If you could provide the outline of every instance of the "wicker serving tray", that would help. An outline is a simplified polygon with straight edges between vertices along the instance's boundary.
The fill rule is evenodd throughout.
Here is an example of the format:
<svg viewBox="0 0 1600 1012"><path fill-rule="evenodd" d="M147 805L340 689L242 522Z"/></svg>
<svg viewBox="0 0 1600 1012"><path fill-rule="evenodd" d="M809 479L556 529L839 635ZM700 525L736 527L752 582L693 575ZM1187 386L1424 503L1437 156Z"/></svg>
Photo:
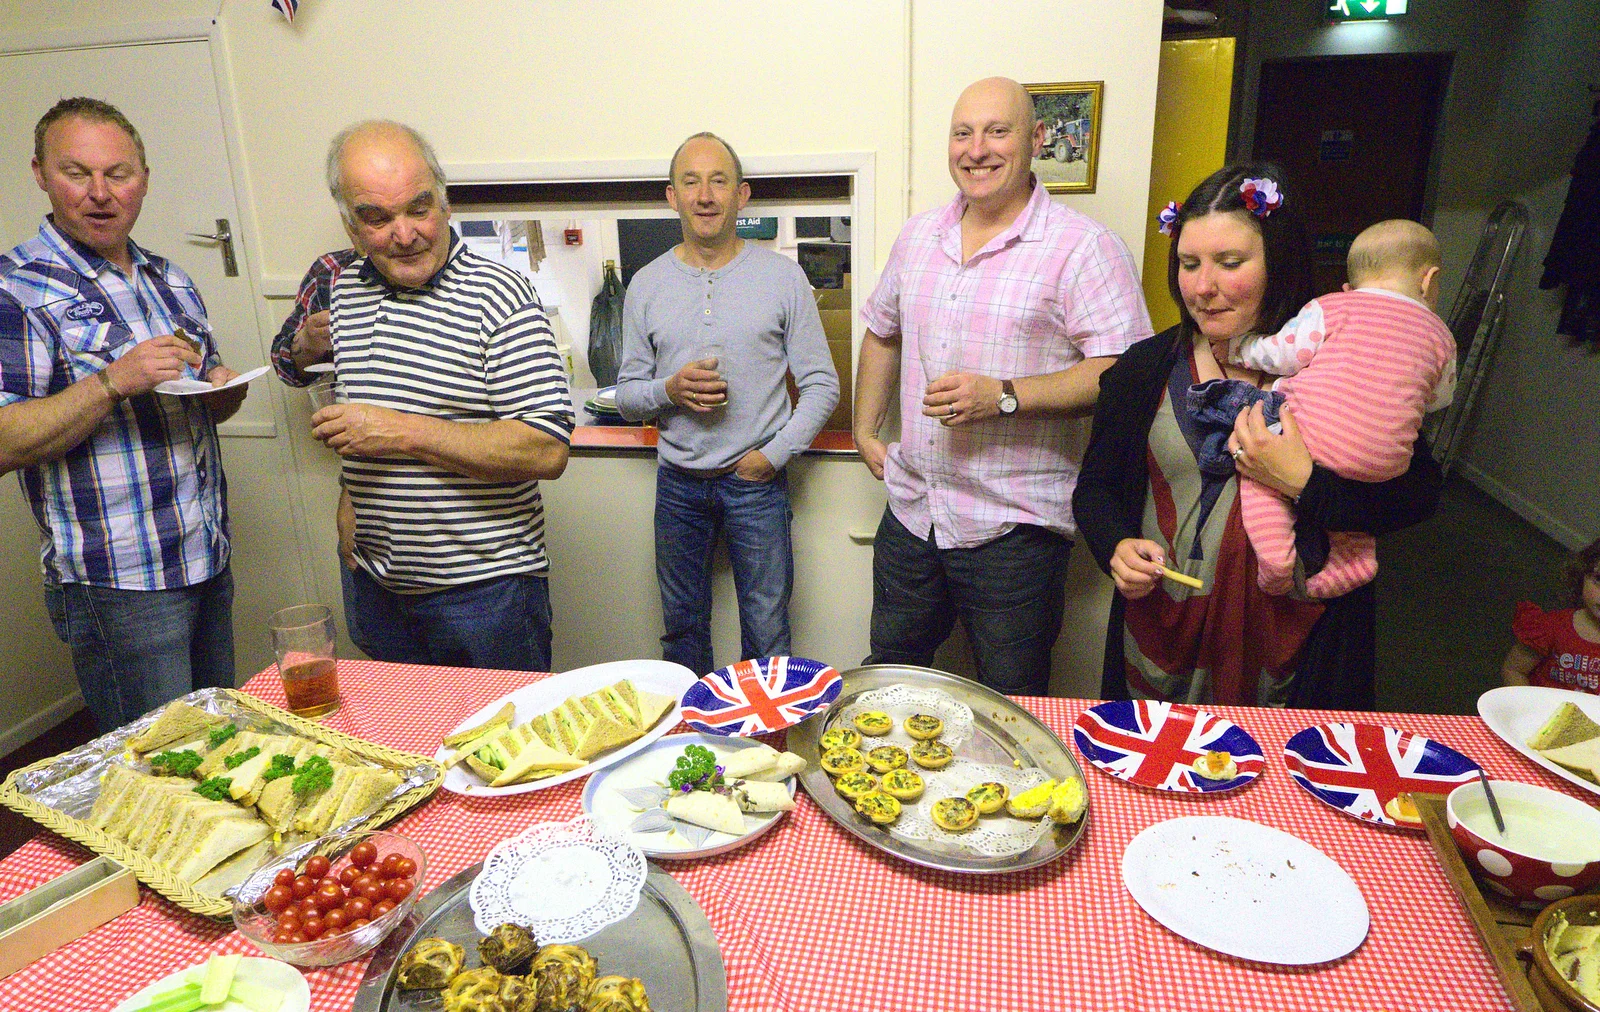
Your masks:
<svg viewBox="0 0 1600 1012"><path fill-rule="evenodd" d="M185 909L205 916L229 918L232 902L224 890L209 891L171 875L139 851L87 823L75 813L86 814L98 795L98 782L108 763L130 764L125 743L155 721L159 710L80 748L12 772L0 787L0 803L51 830L127 867L142 882ZM433 760L363 740L303 718L234 689L202 689L183 697L185 701L215 713L247 721L258 727L272 724L300 736L344 749L368 762L400 772L405 780L382 807L344 827L333 827L328 835L354 828L377 828L423 802L437 790L443 779L443 769Z"/></svg>

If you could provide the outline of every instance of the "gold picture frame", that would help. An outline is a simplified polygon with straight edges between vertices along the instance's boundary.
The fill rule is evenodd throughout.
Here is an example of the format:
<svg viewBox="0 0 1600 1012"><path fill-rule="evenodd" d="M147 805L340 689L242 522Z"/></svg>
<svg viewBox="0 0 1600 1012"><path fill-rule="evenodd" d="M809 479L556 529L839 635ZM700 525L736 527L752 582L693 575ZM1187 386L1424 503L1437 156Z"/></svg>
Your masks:
<svg viewBox="0 0 1600 1012"><path fill-rule="evenodd" d="M1024 88L1033 97L1038 120L1045 125L1045 136L1040 155L1031 161L1032 172L1050 193L1093 193L1096 188L1101 123L1103 118L1103 81L1084 82L1024 84Z"/></svg>

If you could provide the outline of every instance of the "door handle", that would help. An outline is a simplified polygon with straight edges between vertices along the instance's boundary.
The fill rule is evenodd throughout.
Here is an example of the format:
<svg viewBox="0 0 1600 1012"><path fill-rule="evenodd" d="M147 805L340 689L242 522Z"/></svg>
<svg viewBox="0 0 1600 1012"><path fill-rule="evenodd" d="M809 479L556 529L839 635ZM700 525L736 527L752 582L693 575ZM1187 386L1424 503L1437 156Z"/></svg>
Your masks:
<svg viewBox="0 0 1600 1012"><path fill-rule="evenodd" d="M198 239L220 243L223 258L224 274L228 277L238 277L238 269L233 244L233 240L229 220L225 218L218 218L216 222L216 232L211 234L197 233L187 233L190 237Z"/></svg>

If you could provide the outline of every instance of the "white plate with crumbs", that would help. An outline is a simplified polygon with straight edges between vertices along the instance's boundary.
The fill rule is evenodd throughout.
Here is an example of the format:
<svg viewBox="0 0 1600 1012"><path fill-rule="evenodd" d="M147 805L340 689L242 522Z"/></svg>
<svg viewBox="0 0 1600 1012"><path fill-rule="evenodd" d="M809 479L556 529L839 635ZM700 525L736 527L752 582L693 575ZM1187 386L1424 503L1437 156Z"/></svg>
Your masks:
<svg viewBox="0 0 1600 1012"><path fill-rule="evenodd" d="M1339 865L1321 851L1293 835L1254 822L1226 817L1184 817L1152 825L1133 838L1125 851L1122 864L1124 884L1141 907L1160 924L1190 941L1238 958L1283 965L1311 965L1340 958L1360 947L1371 925L1368 909L1357 885Z"/></svg>

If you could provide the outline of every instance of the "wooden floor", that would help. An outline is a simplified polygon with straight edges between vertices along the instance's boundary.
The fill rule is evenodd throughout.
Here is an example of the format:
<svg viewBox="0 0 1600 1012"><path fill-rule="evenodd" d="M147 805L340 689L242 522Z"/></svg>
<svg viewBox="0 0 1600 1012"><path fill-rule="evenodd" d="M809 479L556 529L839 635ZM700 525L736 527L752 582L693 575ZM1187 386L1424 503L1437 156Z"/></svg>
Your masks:
<svg viewBox="0 0 1600 1012"><path fill-rule="evenodd" d="M95 723L87 709L80 709L63 723L6 756L0 759L0 781L13 771L79 746L91 740L96 734ZM0 808L0 857L11 853L40 830L35 823L8 809Z"/></svg>

